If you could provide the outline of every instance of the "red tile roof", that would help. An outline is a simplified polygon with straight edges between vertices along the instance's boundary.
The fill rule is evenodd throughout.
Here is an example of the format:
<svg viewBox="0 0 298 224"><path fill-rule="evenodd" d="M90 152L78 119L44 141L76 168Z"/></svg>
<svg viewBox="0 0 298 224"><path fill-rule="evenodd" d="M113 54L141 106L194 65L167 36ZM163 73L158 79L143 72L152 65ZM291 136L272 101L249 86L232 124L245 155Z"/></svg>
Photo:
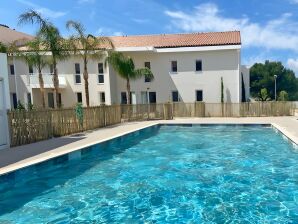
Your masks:
<svg viewBox="0 0 298 224"><path fill-rule="evenodd" d="M9 28L2 25L1 27L0 25L0 42L4 43L5 44L11 43L15 41L17 41L17 44L21 45L25 43L27 41L34 39L34 36L20 32L17 31Z"/></svg>
<svg viewBox="0 0 298 224"><path fill-rule="evenodd" d="M115 47L115 48L126 47L150 47L161 48L184 47L207 46L232 45L237 45L241 44L241 37L239 31L231 31L227 32L217 32L199 33L177 34L171 34L149 35L123 36L115 36L109 37L112 41Z"/></svg>

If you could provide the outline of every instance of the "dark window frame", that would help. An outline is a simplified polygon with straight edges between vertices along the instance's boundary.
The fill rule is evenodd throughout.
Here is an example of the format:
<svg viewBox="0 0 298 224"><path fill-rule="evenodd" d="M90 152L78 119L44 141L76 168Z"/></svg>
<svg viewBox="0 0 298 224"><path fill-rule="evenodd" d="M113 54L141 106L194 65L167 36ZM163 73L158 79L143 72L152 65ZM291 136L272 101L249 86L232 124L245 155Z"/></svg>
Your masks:
<svg viewBox="0 0 298 224"><path fill-rule="evenodd" d="M152 91L148 93L149 95L149 103L151 104L155 104L157 101L157 92L156 91Z"/></svg>
<svg viewBox="0 0 298 224"><path fill-rule="evenodd" d="M75 63L75 74L81 74L80 67L80 63Z"/></svg>
<svg viewBox="0 0 298 224"><path fill-rule="evenodd" d="M81 84L82 82L81 78L80 63L75 63L75 84Z"/></svg>
<svg viewBox="0 0 298 224"><path fill-rule="evenodd" d="M175 90L176 91L172 91L172 102L179 102L180 100L179 96L179 92ZM177 94L177 96L174 96L174 94ZM176 97L177 100L175 100Z"/></svg>
<svg viewBox="0 0 298 224"><path fill-rule="evenodd" d="M78 103L82 103L83 101L83 97L82 92L76 92L77 102Z"/></svg>
<svg viewBox="0 0 298 224"><path fill-rule="evenodd" d="M196 93L196 102L203 102L204 98L203 97L203 90L196 90L195 95ZM199 96L198 93L201 92L201 93ZM201 100L197 99L200 98L201 98Z"/></svg>
<svg viewBox="0 0 298 224"><path fill-rule="evenodd" d="M11 93L12 95L12 100L13 108L16 109L18 104L17 94L15 93Z"/></svg>
<svg viewBox="0 0 298 224"><path fill-rule="evenodd" d="M28 70L29 74L33 74L34 73L33 66L32 65L28 65Z"/></svg>
<svg viewBox="0 0 298 224"><path fill-rule="evenodd" d="M50 74L54 74L54 68L53 64L50 64L49 66Z"/></svg>
<svg viewBox="0 0 298 224"><path fill-rule="evenodd" d="M98 74L104 74L104 67L103 63L98 63Z"/></svg>
<svg viewBox="0 0 298 224"><path fill-rule="evenodd" d="M104 76L104 67L103 63L98 63L98 84L104 84L105 79Z"/></svg>
<svg viewBox="0 0 298 224"><path fill-rule="evenodd" d="M121 96L120 103L123 104L127 104L128 102L127 96L127 92L121 92L120 98Z"/></svg>
<svg viewBox="0 0 298 224"><path fill-rule="evenodd" d="M203 64L202 66L202 60L198 60L200 59L196 60L195 65L196 72L201 72L203 68L202 69Z"/></svg>
<svg viewBox="0 0 298 224"><path fill-rule="evenodd" d="M100 104L105 104L106 101L105 92L99 92L100 97L99 95L100 99Z"/></svg>
<svg viewBox="0 0 298 224"><path fill-rule="evenodd" d="M31 106L32 102L32 97L30 92L28 92L27 95L27 104L29 105L30 104Z"/></svg>
<svg viewBox="0 0 298 224"><path fill-rule="evenodd" d="M151 71L151 62L150 61L146 61L145 63L144 61L144 67L150 69ZM151 82L153 80L150 78L145 77L145 80L143 81L147 82Z"/></svg>
<svg viewBox="0 0 298 224"><path fill-rule="evenodd" d="M53 92L48 92L48 107L51 108L55 108L55 103L54 100L55 102L55 97ZM51 95L51 99L50 101L50 97Z"/></svg>
<svg viewBox="0 0 298 224"><path fill-rule="evenodd" d="M10 69L10 75L15 75L15 66L12 64L9 65Z"/></svg>
<svg viewBox="0 0 298 224"><path fill-rule="evenodd" d="M173 60L172 62L171 60L171 72L173 73L177 73L178 71L178 64L177 60Z"/></svg>
<svg viewBox="0 0 298 224"><path fill-rule="evenodd" d="M62 94L60 93L58 93L59 100L60 104L60 108L62 105Z"/></svg>

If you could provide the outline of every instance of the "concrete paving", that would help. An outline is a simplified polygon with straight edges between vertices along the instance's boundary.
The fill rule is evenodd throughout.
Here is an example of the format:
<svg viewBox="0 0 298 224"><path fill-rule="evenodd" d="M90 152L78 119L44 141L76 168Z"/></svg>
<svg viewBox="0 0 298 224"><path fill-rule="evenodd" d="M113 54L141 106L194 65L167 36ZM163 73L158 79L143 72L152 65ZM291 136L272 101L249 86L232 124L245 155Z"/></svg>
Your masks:
<svg viewBox="0 0 298 224"><path fill-rule="evenodd" d="M53 158L65 154L93 145L105 141L157 124L180 124L184 123L203 124L270 124L276 128L298 145L298 117L255 117L253 118L182 118L171 120L152 121L134 122L125 123L82 133L74 135L51 139L35 143L2 150L0 152L0 175Z"/></svg>

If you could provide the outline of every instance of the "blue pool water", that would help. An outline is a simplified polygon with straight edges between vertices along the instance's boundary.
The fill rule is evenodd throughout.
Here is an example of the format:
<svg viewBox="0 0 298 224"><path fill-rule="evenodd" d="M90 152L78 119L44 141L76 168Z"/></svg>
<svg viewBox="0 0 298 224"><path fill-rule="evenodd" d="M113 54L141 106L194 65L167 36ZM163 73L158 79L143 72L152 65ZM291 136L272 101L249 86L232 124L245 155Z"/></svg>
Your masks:
<svg viewBox="0 0 298 224"><path fill-rule="evenodd" d="M58 158L0 177L0 223L88 223L92 221L96 223L233 223L298 223L298 153L290 142L283 139L282 135L275 132L271 127L251 126L214 126L158 126L141 131Z"/></svg>

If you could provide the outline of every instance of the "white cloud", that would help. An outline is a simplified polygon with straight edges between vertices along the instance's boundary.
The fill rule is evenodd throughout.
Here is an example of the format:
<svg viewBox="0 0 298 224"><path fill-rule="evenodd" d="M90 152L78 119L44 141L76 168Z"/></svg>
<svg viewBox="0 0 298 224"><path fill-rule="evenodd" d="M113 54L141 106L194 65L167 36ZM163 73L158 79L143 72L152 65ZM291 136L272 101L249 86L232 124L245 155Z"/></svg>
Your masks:
<svg viewBox="0 0 298 224"><path fill-rule="evenodd" d="M287 61L287 66L295 72L295 74L298 74L298 57L297 59L289 58Z"/></svg>
<svg viewBox="0 0 298 224"><path fill-rule="evenodd" d="M39 13L47 17L52 18L58 18L63 16L67 14L67 12L61 11L55 11L48 8L43 7L26 0L16 0L19 2L30 7L31 7Z"/></svg>
<svg viewBox="0 0 298 224"><path fill-rule="evenodd" d="M243 64L248 66L249 67L253 66L256 63L265 63L266 60L273 61L273 60L263 55L255 55L257 56L252 56L244 59L243 62Z"/></svg>
<svg viewBox="0 0 298 224"><path fill-rule="evenodd" d="M294 4L298 4L298 0L289 0L290 3Z"/></svg>
<svg viewBox="0 0 298 224"><path fill-rule="evenodd" d="M121 31L116 31L110 28L102 27L100 28L96 31L96 35L103 36L122 36L125 34Z"/></svg>
<svg viewBox="0 0 298 224"><path fill-rule="evenodd" d="M186 32L218 31L223 31L240 30L241 32L243 47L262 47L268 49L279 49L292 50L298 52L298 31L297 29L298 23L291 20L292 14L286 13L276 19L267 21L265 24L253 23L248 17L244 16L240 18L234 18L222 16L217 5L212 3L205 4L202 4L195 7L193 12L189 13L181 11L174 11L166 10L165 14L171 18L171 24L177 28Z"/></svg>

